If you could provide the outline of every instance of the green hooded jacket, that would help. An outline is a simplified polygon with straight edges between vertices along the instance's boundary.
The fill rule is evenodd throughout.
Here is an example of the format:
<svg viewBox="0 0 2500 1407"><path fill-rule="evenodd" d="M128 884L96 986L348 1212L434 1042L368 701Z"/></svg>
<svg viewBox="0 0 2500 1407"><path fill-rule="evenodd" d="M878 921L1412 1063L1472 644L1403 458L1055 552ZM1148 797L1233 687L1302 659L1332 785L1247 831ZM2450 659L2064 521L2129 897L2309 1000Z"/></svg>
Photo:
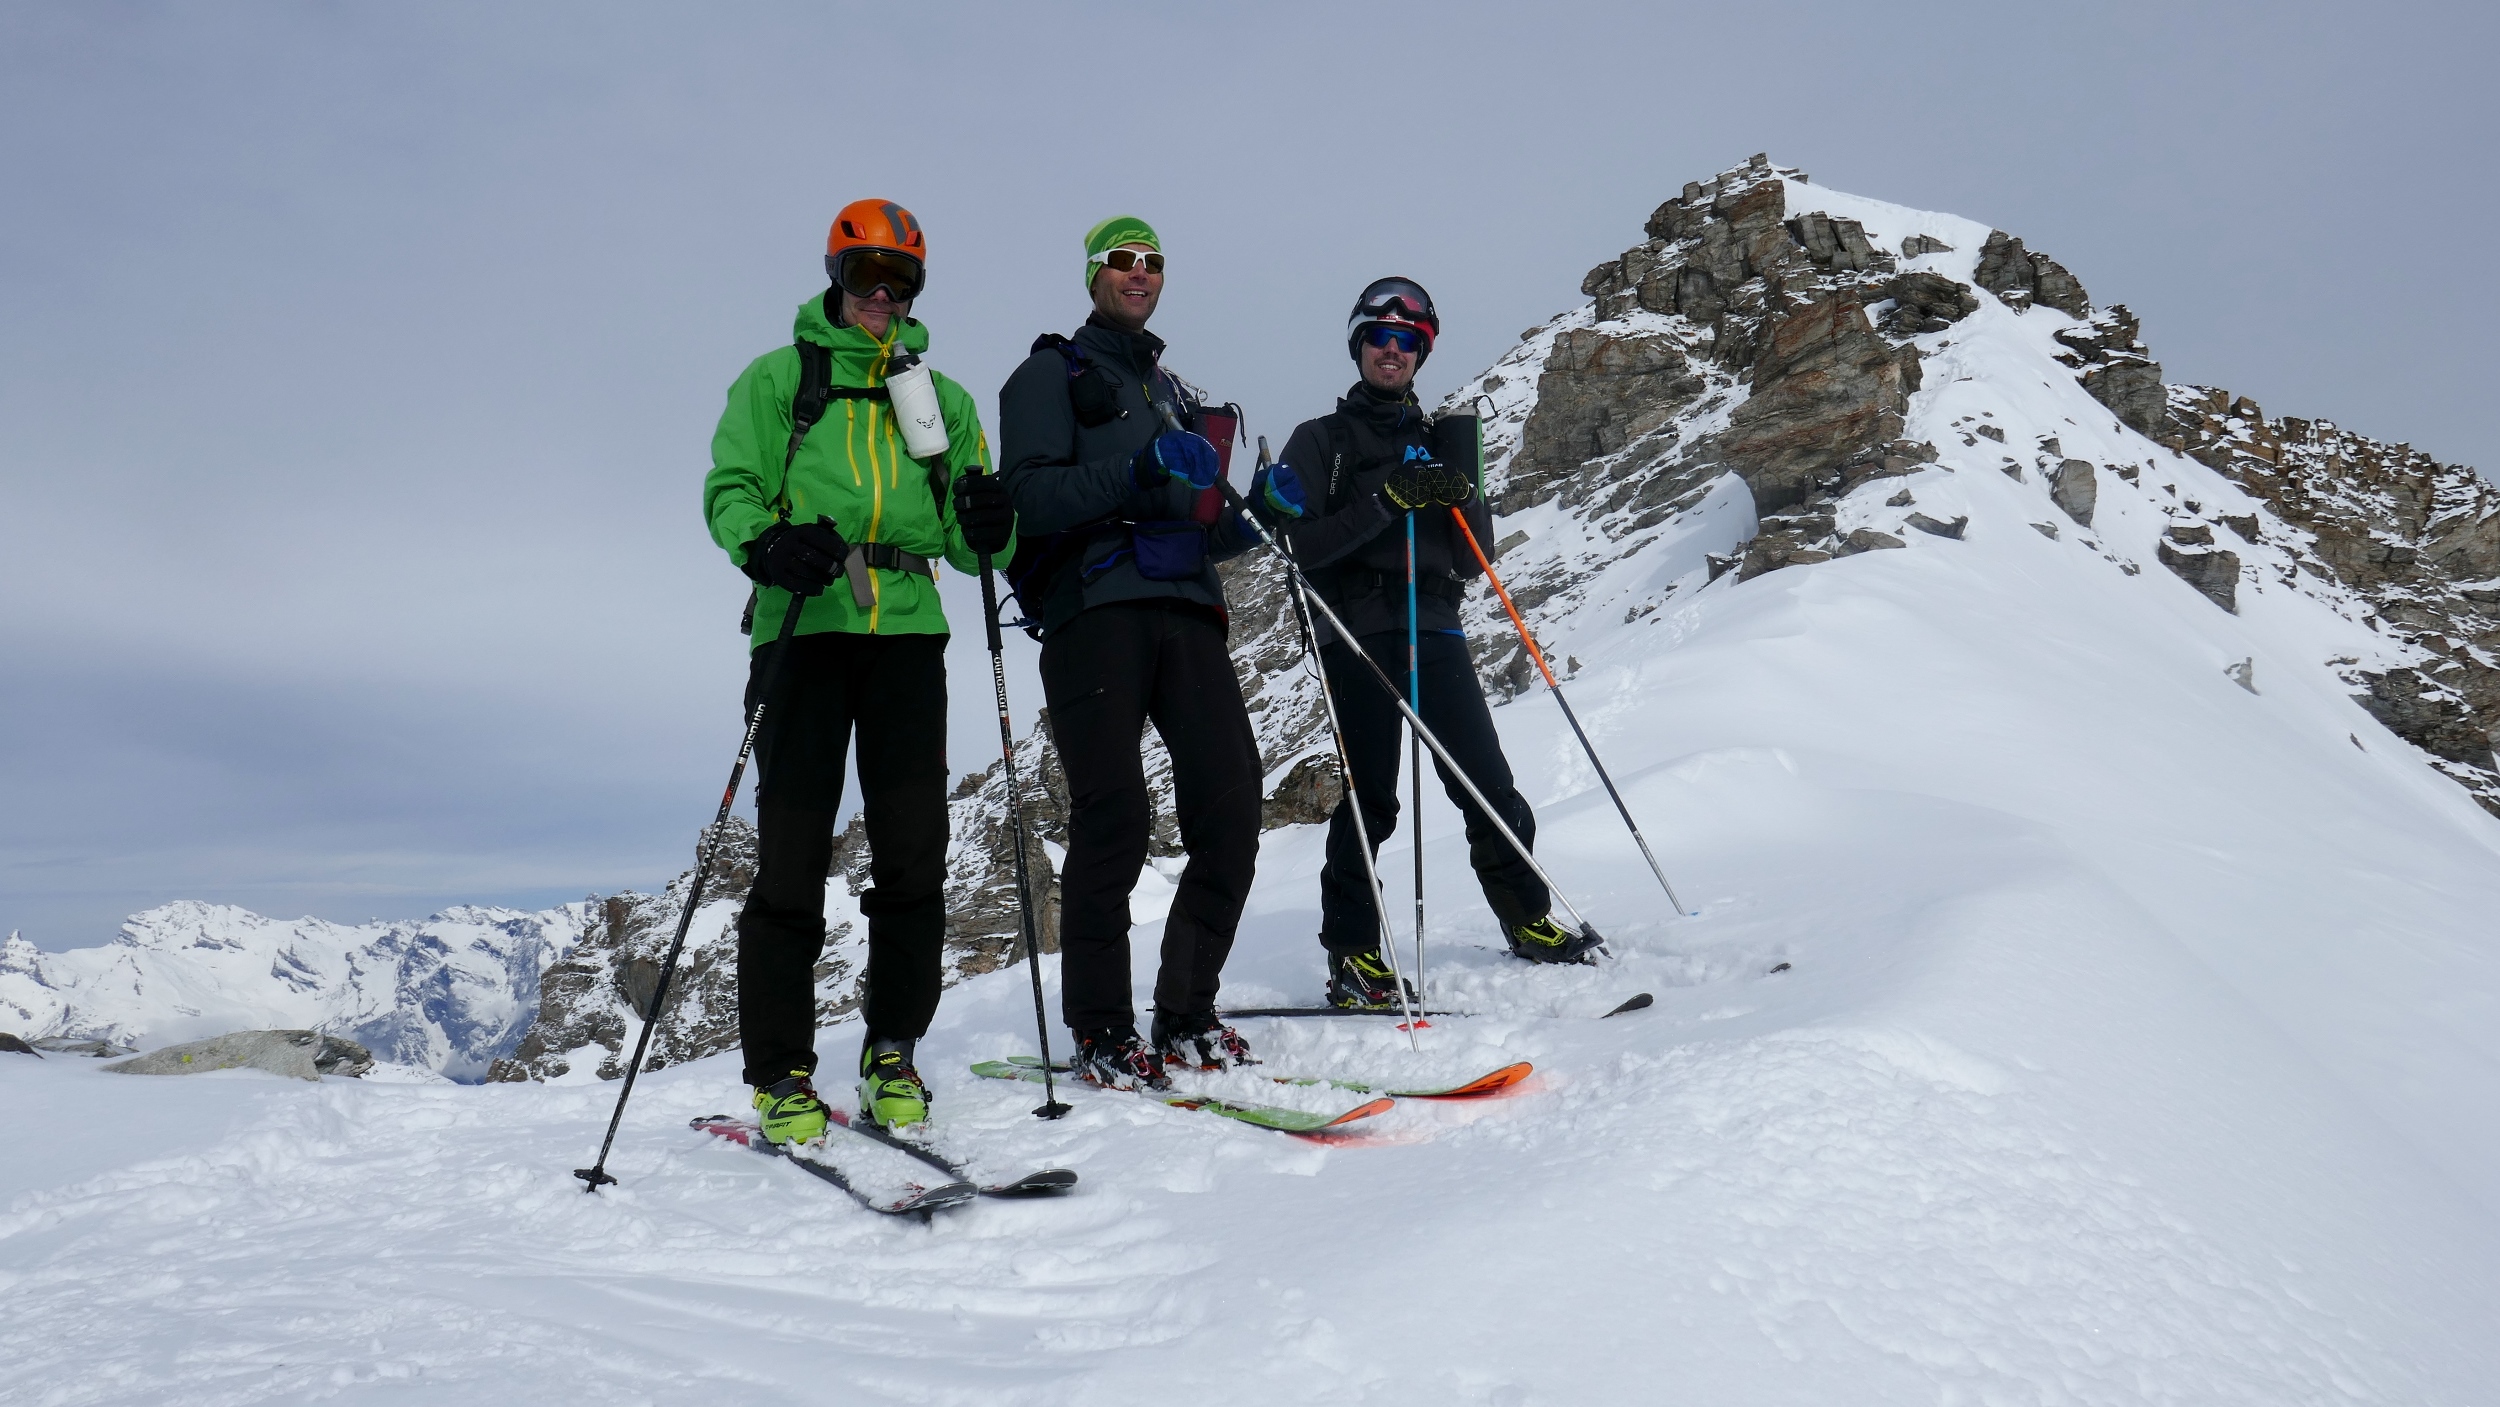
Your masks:
<svg viewBox="0 0 2500 1407"><path fill-rule="evenodd" d="M979 560L964 544L948 490L955 473L989 470L989 448L972 395L943 374L933 374L950 442L938 475L908 455L890 404L882 399L832 398L790 464L785 505L783 467L801 369L796 348L784 345L754 360L732 385L712 445L712 467L704 481L704 510L711 536L743 569L747 545L778 519L804 523L829 515L846 542L883 543L975 573ZM872 605L861 610L842 577L804 606L797 633L947 634L949 629L934 580L911 573L871 569ZM892 347L925 354L929 332L917 319L897 319L885 343L855 325L835 327L819 296L798 307L793 336L831 349L831 385L866 388L881 386ZM761 586L749 641L752 648L776 638L790 597L780 588ZM1002 566L1016 550L1012 541L993 560Z"/></svg>

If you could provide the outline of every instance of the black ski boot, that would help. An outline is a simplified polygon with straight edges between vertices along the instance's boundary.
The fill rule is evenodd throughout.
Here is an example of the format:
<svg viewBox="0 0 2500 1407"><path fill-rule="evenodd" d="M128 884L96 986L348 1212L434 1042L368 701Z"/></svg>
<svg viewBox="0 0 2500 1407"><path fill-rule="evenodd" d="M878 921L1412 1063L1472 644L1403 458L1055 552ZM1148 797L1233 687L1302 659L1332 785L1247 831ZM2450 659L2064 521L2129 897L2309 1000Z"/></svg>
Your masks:
<svg viewBox="0 0 2500 1407"><path fill-rule="evenodd" d="M1156 1011L1152 1026L1154 1052L1167 1065L1211 1071L1261 1063L1252 1056L1245 1042L1234 1029L1221 1023L1212 1013L1177 1015Z"/></svg>
<svg viewBox="0 0 2500 1407"><path fill-rule="evenodd" d="M1160 1059L1132 1028L1076 1033L1076 1048L1070 1063L1070 1073L1077 1078L1107 1088L1165 1090L1171 1087Z"/></svg>
<svg viewBox="0 0 2500 1407"><path fill-rule="evenodd" d="M1509 949L1513 955L1527 961L1554 964L1594 964L1593 954L1603 941L1587 932L1567 929L1550 916L1513 928L1508 935Z"/></svg>
<svg viewBox="0 0 2500 1407"><path fill-rule="evenodd" d="M1401 1012L1400 987L1402 983L1407 1003L1420 1010L1421 1003L1411 982L1403 982L1389 967L1378 948L1360 953L1335 955L1331 958L1327 997L1329 1005L1346 1010L1378 1012Z"/></svg>

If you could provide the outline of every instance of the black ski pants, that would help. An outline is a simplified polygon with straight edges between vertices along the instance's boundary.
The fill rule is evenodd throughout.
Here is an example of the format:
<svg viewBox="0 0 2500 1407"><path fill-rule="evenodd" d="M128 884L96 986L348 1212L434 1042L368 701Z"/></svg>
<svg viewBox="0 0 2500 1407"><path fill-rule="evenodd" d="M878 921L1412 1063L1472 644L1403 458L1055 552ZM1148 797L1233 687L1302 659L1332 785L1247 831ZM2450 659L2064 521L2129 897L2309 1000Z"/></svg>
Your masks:
<svg viewBox="0 0 2500 1407"><path fill-rule="evenodd" d="M1353 775L1353 795L1332 813L1321 880L1322 943L1333 956L1370 951L1380 944L1380 928L1350 807L1358 799L1374 854L1397 826L1404 716L1341 639L1322 647L1322 655ZM1426 632L1419 639L1420 710L1425 723L1524 844L1534 845L1534 814L1516 789L1463 635ZM1437 757L1433 762L1447 796L1463 813L1471 860L1486 899L1505 931L1546 915L1551 898L1543 882L1494 827ZM1361 644L1403 690L1408 689L1407 638L1401 633L1364 636Z"/></svg>
<svg viewBox="0 0 2500 1407"><path fill-rule="evenodd" d="M854 732L873 887L859 896L868 927L862 1007L870 1036L913 1040L926 1033L940 994L944 875L948 840L944 636L825 632L767 644L752 653L747 699L751 712L777 649L791 649L757 741L759 865L738 925L738 1001L746 1080L759 1086L815 1067L816 968L826 940L824 908L846 760Z"/></svg>
<svg viewBox="0 0 2500 1407"><path fill-rule="evenodd" d="M1156 1010L1177 1015L1212 1014L1221 976L1253 877L1260 832L1263 770L1221 624L1205 609L1178 603L1133 600L1092 607L1050 634L1039 660L1051 725L1070 795L1067 853L1062 878L1063 1019L1077 1033L1133 1029L1129 899L1148 852L1152 808L1143 770L1141 736L1150 719L1172 759L1178 829L1188 857L1165 927L1154 999Z"/></svg>

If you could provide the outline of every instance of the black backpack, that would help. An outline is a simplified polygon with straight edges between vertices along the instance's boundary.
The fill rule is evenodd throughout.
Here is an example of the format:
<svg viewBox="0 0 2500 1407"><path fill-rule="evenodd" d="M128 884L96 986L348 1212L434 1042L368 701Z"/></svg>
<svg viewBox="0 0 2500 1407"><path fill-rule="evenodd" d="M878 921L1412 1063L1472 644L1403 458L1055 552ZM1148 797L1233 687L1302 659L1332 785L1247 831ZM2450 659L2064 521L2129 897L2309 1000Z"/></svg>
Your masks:
<svg viewBox="0 0 2500 1407"><path fill-rule="evenodd" d="M1038 640L1044 601L1057 574L1099 535L1127 530L1128 525L1116 517L1107 517L1030 539L1020 535L1016 553L1004 569L1008 588L1024 618L1015 623ZM1053 332L1039 335L1029 350L1034 353L1052 349L1062 358L1072 409L1082 427L1093 428L1127 416L1117 405L1116 384L1108 371L1094 363L1084 350L1064 335Z"/></svg>

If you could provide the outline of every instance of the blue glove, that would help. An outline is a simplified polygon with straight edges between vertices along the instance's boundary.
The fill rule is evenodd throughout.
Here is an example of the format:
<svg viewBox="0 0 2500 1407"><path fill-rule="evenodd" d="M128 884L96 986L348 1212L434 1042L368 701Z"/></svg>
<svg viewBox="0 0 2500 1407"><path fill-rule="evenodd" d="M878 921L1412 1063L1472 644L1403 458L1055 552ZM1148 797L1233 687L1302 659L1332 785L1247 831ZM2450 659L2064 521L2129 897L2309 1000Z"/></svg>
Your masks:
<svg viewBox="0 0 2500 1407"><path fill-rule="evenodd" d="M1215 448L1203 437L1184 431L1167 431L1137 453L1132 467L1133 477L1140 488L1151 487L1158 477L1166 476L1187 482L1195 489L1203 490L1214 485L1220 473L1220 462Z"/></svg>
<svg viewBox="0 0 2500 1407"><path fill-rule="evenodd" d="M1307 502L1295 471L1287 464L1279 462L1261 470L1252 479L1252 497L1278 515L1298 519L1307 513Z"/></svg>

